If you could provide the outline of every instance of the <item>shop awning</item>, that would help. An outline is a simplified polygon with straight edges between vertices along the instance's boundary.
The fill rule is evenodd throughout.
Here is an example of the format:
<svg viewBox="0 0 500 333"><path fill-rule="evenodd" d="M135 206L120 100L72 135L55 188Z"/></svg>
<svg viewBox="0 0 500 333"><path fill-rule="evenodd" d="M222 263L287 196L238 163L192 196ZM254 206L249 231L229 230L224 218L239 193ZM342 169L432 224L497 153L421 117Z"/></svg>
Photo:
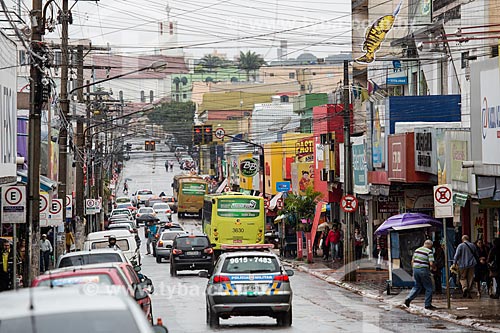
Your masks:
<svg viewBox="0 0 500 333"><path fill-rule="evenodd" d="M56 191L57 187L57 182L47 177L40 175L40 190L44 192ZM29 183L28 182L28 179L27 170L18 170L17 172L17 176L21 178L21 182L25 184Z"/></svg>
<svg viewBox="0 0 500 333"><path fill-rule="evenodd" d="M274 210L276 207L278 199L282 198L283 192L279 192L270 200L269 205L269 210Z"/></svg>

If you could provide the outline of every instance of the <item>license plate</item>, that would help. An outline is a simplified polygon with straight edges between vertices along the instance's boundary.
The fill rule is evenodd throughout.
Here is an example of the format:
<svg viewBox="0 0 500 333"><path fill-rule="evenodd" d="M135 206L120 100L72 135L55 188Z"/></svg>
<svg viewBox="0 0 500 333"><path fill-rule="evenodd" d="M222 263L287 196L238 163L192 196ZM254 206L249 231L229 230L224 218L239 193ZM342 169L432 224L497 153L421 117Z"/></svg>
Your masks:
<svg viewBox="0 0 500 333"><path fill-rule="evenodd" d="M199 255L199 251L188 251L187 250L186 255Z"/></svg>
<svg viewBox="0 0 500 333"><path fill-rule="evenodd" d="M240 239L236 239L232 241L234 242L232 243L236 243L241 244L243 241Z"/></svg>
<svg viewBox="0 0 500 333"><path fill-rule="evenodd" d="M261 290L260 286L257 284L243 284L245 285L241 285L241 292L244 293L259 293Z"/></svg>

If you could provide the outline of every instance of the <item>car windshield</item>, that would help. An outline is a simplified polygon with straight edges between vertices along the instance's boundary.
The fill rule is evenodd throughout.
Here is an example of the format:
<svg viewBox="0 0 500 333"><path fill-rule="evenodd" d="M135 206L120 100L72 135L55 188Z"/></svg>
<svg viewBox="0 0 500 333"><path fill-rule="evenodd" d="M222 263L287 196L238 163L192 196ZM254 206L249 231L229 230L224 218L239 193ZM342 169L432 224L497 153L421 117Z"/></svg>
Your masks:
<svg viewBox="0 0 500 333"><path fill-rule="evenodd" d="M154 209L170 209L169 205L165 203L166 204L155 204L153 208Z"/></svg>
<svg viewBox="0 0 500 333"><path fill-rule="evenodd" d="M123 261L121 256L117 253L95 253L91 255L90 254L84 255L78 255L70 256L62 258L58 266L58 268L70 267L84 265L95 264L100 263L119 262Z"/></svg>
<svg viewBox="0 0 500 333"><path fill-rule="evenodd" d="M35 332L40 333L66 332L77 333L102 332L136 333L140 331L135 321L133 316L128 309L122 310L100 311L87 311L63 312L55 314L36 315L34 319L28 315L23 317L3 319L0 324L2 332L17 333Z"/></svg>
<svg viewBox="0 0 500 333"><path fill-rule="evenodd" d="M160 239L165 240L174 240L177 235L183 233L181 232L169 232L167 233L163 233L162 236L162 238Z"/></svg>
<svg viewBox="0 0 500 333"><path fill-rule="evenodd" d="M146 190L140 190L142 191L138 191L138 195L151 195L153 194L152 191Z"/></svg>
<svg viewBox="0 0 500 333"><path fill-rule="evenodd" d="M277 259L269 256L257 256L241 256L226 258L223 264L221 271L224 273L266 273L277 272L281 271Z"/></svg>
<svg viewBox="0 0 500 333"><path fill-rule="evenodd" d="M189 249L193 247L198 247L205 248L209 246L209 242L207 238L205 237L183 237L177 239L177 248L182 249Z"/></svg>
<svg viewBox="0 0 500 333"><path fill-rule="evenodd" d="M48 286L61 287L67 285L87 284L87 283L107 285L112 285L113 283L109 275L103 274L96 274L94 275L88 274L77 276L71 276L56 278L52 278L40 281L37 287L44 286Z"/></svg>
<svg viewBox="0 0 500 333"><path fill-rule="evenodd" d="M109 241L105 240L107 241L96 241L92 242L91 248L94 249L101 249L108 248L109 242ZM119 239L116 241L116 245L118 245L119 249L123 251L128 251L129 249L129 245L127 240L125 239Z"/></svg>

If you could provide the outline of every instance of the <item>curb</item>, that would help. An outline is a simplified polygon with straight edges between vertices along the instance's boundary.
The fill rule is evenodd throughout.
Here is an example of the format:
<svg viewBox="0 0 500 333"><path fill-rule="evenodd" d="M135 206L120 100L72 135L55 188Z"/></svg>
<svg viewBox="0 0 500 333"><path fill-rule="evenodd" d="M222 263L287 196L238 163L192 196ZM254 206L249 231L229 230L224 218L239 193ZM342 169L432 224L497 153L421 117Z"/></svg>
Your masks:
<svg viewBox="0 0 500 333"><path fill-rule="evenodd" d="M381 296L368 292L349 283L345 283L330 276L313 270L304 265L298 264L285 259L282 259L283 262L302 272L304 272L349 291L384 303L404 310L412 314L441 319L455 324L486 332L495 332L500 333L500 328L490 327L479 321L470 318L462 319L458 319L457 316L447 313L425 309L424 307L412 305L409 309L400 303L402 302L388 300Z"/></svg>

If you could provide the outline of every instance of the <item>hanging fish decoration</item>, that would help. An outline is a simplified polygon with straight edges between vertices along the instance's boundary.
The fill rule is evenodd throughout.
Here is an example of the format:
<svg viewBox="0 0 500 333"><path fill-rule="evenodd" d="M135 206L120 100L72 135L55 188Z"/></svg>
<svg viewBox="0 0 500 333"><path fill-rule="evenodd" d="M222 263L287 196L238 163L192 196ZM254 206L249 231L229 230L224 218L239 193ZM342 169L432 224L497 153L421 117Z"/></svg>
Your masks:
<svg viewBox="0 0 500 333"><path fill-rule="evenodd" d="M354 61L365 64L372 63L375 59L375 53L379 50L382 43L385 39L386 35L392 28L396 18L399 13L402 4L402 0L401 0L396 9L392 15L386 15L381 17L374 22L367 30L365 35L365 39L362 50L366 53Z"/></svg>

